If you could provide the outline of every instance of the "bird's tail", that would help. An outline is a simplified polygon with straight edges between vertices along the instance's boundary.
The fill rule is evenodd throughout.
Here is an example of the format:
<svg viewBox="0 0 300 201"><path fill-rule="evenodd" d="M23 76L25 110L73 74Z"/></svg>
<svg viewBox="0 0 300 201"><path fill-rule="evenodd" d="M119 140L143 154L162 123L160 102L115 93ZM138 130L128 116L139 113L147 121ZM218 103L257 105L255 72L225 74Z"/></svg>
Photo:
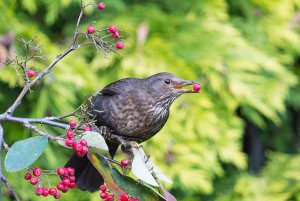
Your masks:
<svg viewBox="0 0 300 201"><path fill-rule="evenodd" d="M75 169L76 185L79 189L92 192L99 190L99 186L104 183L104 181L101 175L98 171L89 160L87 156L81 157L79 157L75 154L73 154L66 164L65 167L72 167ZM119 144L111 142L107 142L107 143L111 157L113 158L118 148Z"/></svg>

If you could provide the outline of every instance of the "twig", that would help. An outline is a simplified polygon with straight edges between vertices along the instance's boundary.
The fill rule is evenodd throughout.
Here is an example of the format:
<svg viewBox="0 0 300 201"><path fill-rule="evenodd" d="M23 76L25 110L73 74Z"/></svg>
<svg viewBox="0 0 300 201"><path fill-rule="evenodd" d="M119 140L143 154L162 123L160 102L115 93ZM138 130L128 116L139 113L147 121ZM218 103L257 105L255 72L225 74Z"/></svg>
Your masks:
<svg viewBox="0 0 300 201"><path fill-rule="evenodd" d="M3 148L7 151L9 150L9 146L7 144L4 140L3 138L3 143L2 144Z"/></svg>
<svg viewBox="0 0 300 201"><path fill-rule="evenodd" d="M59 120L72 116L77 116L75 115L76 111L75 109L75 111L68 114L63 115L56 117L51 116L53 117L45 117L45 119L52 121Z"/></svg>
<svg viewBox="0 0 300 201"><path fill-rule="evenodd" d="M0 122L2 121L6 121L19 123L24 124L28 123L33 124L37 123L38 124L43 124L56 127L59 128L65 129L65 130L69 129L69 125L67 124L61 123L54 121L52 121L55 120L56 120L55 117L52 117L53 119L53 120L48 119L48 118L52 118L51 117L41 118L29 118L15 117L8 115L0 115ZM57 118L59 118L60 117L56 117Z"/></svg>
<svg viewBox="0 0 300 201"><path fill-rule="evenodd" d="M23 125L28 129L29 129L39 134L39 135L47 137L49 139L53 139L51 140L57 139L57 137L41 131L42 130L40 130L35 126L27 122L26 121Z"/></svg>
<svg viewBox="0 0 300 201"><path fill-rule="evenodd" d="M6 186L8 189L13 195L16 201L20 201L20 199L18 195L14 189L10 184L6 178L2 175L1 180Z"/></svg>
<svg viewBox="0 0 300 201"><path fill-rule="evenodd" d="M75 33L72 41L70 47L61 54L57 55L57 56L46 69L40 72L35 79L25 85L23 89L16 100L15 101L8 109L5 114L12 115L16 108L20 105L22 100L27 93L33 85L34 85L42 79L45 75L49 73L56 64L59 61L71 52L76 49L75 46L78 36L78 35L83 34L76 31ZM82 16L79 16L79 20L81 17Z"/></svg>

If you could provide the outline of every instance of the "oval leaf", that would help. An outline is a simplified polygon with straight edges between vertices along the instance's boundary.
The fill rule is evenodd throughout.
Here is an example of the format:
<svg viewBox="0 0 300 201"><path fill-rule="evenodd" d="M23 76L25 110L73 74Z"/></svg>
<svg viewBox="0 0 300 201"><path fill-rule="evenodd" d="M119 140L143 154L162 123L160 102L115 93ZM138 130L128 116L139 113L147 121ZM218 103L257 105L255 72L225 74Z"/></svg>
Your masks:
<svg viewBox="0 0 300 201"><path fill-rule="evenodd" d="M132 148L134 156L132 163L132 172L136 177L149 184L158 187L159 185L150 172L146 166L144 158L146 156L142 154L144 153L139 150L141 149L136 148Z"/></svg>
<svg viewBox="0 0 300 201"><path fill-rule="evenodd" d="M98 153L100 151L104 152L103 151L103 150L107 152L108 152L108 147L105 141L105 140L102 135L97 132L89 131L85 131L81 139L85 139L87 142L90 149L91 150Z"/></svg>
<svg viewBox="0 0 300 201"><path fill-rule="evenodd" d="M66 139L62 138L60 139L56 139L56 142L62 146L67 148L71 148L67 146L65 144Z"/></svg>
<svg viewBox="0 0 300 201"><path fill-rule="evenodd" d="M160 180L170 183L174 183L158 168L158 167L149 159L145 161L145 164L148 170L154 173L156 177ZM145 156L146 156L143 150L141 150Z"/></svg>
<svg viewBox="0 0 300 201"><path fill-rule="evenodd" d="M5 157L5 159L4 163L5 167L8 172L13 172L21 170L28 167L29 166L36 161L39 157L44 151L48 144L48 140L46 137L40 136L35 136L37 137L32 137L27 139L18 141L12 145Z"/></svg>

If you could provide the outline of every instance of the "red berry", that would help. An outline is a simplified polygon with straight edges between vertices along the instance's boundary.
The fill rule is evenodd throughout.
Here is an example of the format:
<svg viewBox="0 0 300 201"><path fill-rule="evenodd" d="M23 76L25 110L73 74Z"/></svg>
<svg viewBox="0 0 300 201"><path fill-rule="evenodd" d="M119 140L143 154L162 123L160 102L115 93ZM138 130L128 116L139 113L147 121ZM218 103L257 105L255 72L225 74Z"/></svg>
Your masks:
<svg viewBox="0 0 300 201"><path fill-rule="evenodd" d="M114 199L114 195L112 194L107 194L106 201L113 201Z"/></svg>
<svg viewBox="0 0 300 201"><path fill-rule="evenodd" d="M104 199L107 197L107 193L105 192L101 192L100 195L101 198Z"/></svg>
<svg viewBox="0 0 300 201"><path fill-rule="evenodd" d="M129 197L130 196L126 193L122 193L124 194L121 194L120 199L122 201L128 201Z"/></svg>
<svg viewBox="0 0 300 201"><path fill-rule="evenodd" d="M98 9L103 10L105 8L105 4L102 2L98 4Z"/></svg>
<svg viewBox="0 0 300 201"><path fill-rule="evenodd" d="M79 151L78 153L77 151L77 157L82 157L86 154L84 154Z"/></svg>
<svg viewBox="0 0 300 201"><path fill-rule="evenodd" d="M73 119L72 118L69 122L70 127L73 128L75 127L77 123L76 120Z"/></svg>
<svg viewBox="0 0 300 201"><path fill-rule="evenodd" d="M90 125L86 125L84 128L84 131L92 131L92 127Z"/></svg>
<svg viewBox="0 0 300 201"><path fill-rule="evenodd" d="M124 47L124 43L121 41L120 41L116 43L116 48L119 49L123 49Z"/></svg>
<svg viewBox="0 0 300 201"><path fill-rule="evenodd" d="M65 172L64 176L67 177L69 176L68 169L66 168L64 168L64 172Z"/></svg>
<svg viewBox="0 0 300 201"><path fill-rule="evenodd" d="M200 91L202 87L201 86L200 84L194 84L193 86L193 90L196 92Z"/></svg>
<svg viewBox="0 0 300 201"><path fill-rule="evenodd" d="M61 191L64 193L68 192L69 188L66 186L64 186L64 187Z"/></svg>
<svg viewBox="0 0 300 201"><path fill-rule="evenodd" d="M118 31L115 32L110 35L114 38L119 38L119 34Z"/></svg>
<svg viewBox="0 0 300 201"><path fill-rule="evenodd" d="M66 133L67 138L70 139L74 138L75 134L73 130L68 130ZM76 125L76 124L75 123L75 125ZM75 126L74 125L74 127L75 127Z"/></svg>
<svg viewBox="0 0 300 201"><path fill-rule="evenodd" d="M106 189L106 185L102 184L101 186L100 184L100 190L103 192L105 192L107 188Z"/></svg>
<svg viewBox="0 0 300 201"><path fill-rule="evenodd" d="M32 176L30 172L26 172L26 173L24 177L25 180L29 180L33 177Z"/></svg>
<svg viewBox="0 0 300 201"><path fill-rule="evenodd" d="M76 185L76 184L72 182L73 183L70 183L68 187L70 188L74 188Z"/></svg>
<svg viewBox="0 0 300 201"><path fill-rule="evenodd" d="M68 173L69 176L73 176L75 172L75 169L71 167L67 167L66 169ZM74 176L74 178L75 178L75 177Z"/></svg>
<svg viewBox="0 0 300 201"><path fill-rule="evenodd" d="M88 34L92 34L95 33L96 30L95 27L94 28L91 24L89 27L88 25L87 32Z"/></svg>
<svg viewBox="0 0 300 201"><path fill-rule="evenodd" d="M58 191L54 196L55 199L59 199L61 196L61 195Z"/></svg>
<svg viewBox="0 0 300 201"><path fill-rule="evenodd" d="M72 147L73 143L74 145L74 140L70 139L68 139L65 141L65 145L68 147Z"/></svg>
<svg viewBox="0 0 300 201"><path fill-rule="evenodd" d="M117 27L115 25L110 25L112 26L109 26L108 30L110 33L114 33L117 32Z"/></svg>
<svg viewBox="0 0 300 201"><path fill-rule="evenodd" d="M70 182L70 179L68 178L64 178L62 181L62 182L65 186L69 186Z"/></svg>
<svg viewBox="0 0 300 201"><path fill-rule="evenodd" d="M49 195L49 191L45 188L44 187L42 194L44 197L48 196Z"/></svg>
<svg viewBox="0 0 300 201"><path fill-rule="evenodd" d="M35 71L30 69L30 70L27 71L27 76L31 78L34 77L35 77Z"/></svg>
<svg viewBox="0 0 300 201"><path fill-rule="evenodd" d="M38 178L34 177L30 179L30 183L33 185L35 185L39 182Z"/></svg>
<svg viewBox="0 0 300 201"><path fill-rule="evenodd" d="M77 152L81 151L83 146L79 143L74 143L73 146L73 150Z"/></svg>
<svg viewBox="0 0 300 201"><path fill-rule="evenodd" d="M88 153L89 150L88 149L86 146L83 146L81 151L79 152L84 155L84 154Z"/></svg>
<svg viewBox="0 0 300 201"><path fill-rule="evenodd" d="M36 176L40 176L42 172L42 169L38 167L37 167L33 169L33 175Z"/></svg>
<svg viewBox="0 0 300 201"><path fill-rule="evenodd" d="M58 168L57 171L58 175L62 175L62 177L65 173L65 169L63 168Z"/></svg>
<svg viewBox="0 0 300 201"><path fill-rule="evenodd" d="M43 191L43 190L44 189L39 187L35 189L35 194L38 195L42 195Z"/></svg>
<svg viewBox="0 0 300 201"><path fill-rule="evenodd" d="M74 183L76 180L75 176L70 176L69 178L71 183Z"/></svg>
<svg viewBox="0 0 300 201"><path fill-rule="evenodd" d="M55 188L51 187L52 188L48 188L50 189L48 190L50 195L54 195L58 192L57 191Z"/></svg>
<svg viewBox="0 0 300 201"><path fill-rule="evenodd" d="M86 146L87 145L87 141L83 139L82 140L81 139L79 143L83 146Z"/></svg>
<svg viewBox="0 0 300 201"><path fill-rule="evenodd" d="M63 190L65 187L63 183L61 182L59 182L56 186L58 190Z"/></svg>
<svg viewBox="0 0 300 201"><path fill-rule="evenodd" d="M128 166L129 162L128 160L124 159L121 161L121 165L124 167Z"/></svg>

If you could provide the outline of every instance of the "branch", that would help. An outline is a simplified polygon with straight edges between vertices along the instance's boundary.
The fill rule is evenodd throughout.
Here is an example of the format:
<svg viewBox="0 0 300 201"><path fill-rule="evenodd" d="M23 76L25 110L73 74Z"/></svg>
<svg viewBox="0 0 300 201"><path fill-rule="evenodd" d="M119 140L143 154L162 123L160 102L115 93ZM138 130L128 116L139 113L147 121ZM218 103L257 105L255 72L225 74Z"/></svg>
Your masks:
<svg viewBox="0 0 300 201"><path fill-rule="evenodd" d="M14 189L10 184L6 178L2 175L1 180L1 182L3 182L11 193L12 193L16 201L20 201L20 199L18 195Z"/></svg>
<svg viewBox="0 0 300 201"><path fill-rule="evenodd" d="M47 133L43 132L40 130L35 126L27 122L26 121L23 125L28 129L29 129L39 134L39 135L47 137L48 139L52 139L53 140L58 138L58 137L51 135Z"/></svg>
<svg viewBox="0 0 300 201"><path fill-rule="evenodd" d="M65 130L69 129L69 124L66 124L54 121L55 120L57 120L61 117L54 117L36 118L29 118L15 117L8 115L3 115L5 116L0 115L0 122L3 121L15 122L18 123L25 124L30 123L28 124L33 124L37 123L38 124L42 124L52 126L59 128L65 129Z"/></svg>

